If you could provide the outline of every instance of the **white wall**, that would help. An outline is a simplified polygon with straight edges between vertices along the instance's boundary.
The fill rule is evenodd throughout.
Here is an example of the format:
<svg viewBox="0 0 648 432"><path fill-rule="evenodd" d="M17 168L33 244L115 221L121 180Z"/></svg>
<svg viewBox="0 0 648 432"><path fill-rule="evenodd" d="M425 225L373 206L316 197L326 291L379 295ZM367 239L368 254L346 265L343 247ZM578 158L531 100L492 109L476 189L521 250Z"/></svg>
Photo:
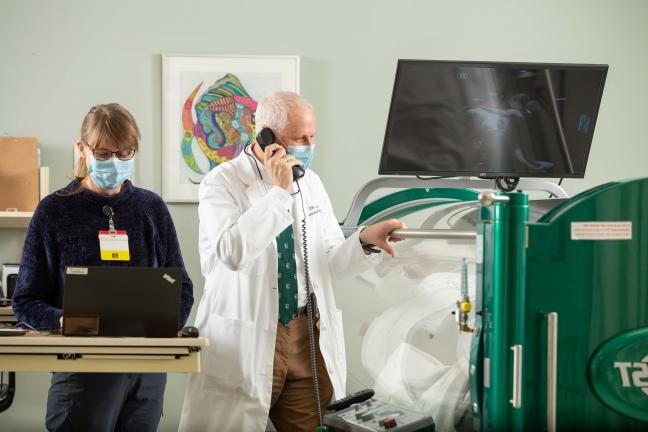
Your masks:
<svg viewBox="0 0 648 432"><path fill-rule="evenodd" d="M644 126L648 117L648 52L648 2L640 0L489 0L440 1L436 0L280 1L251 0L234 2L195 0L175 1L0 0L0 135L38 137L42 147L42 164L51 167L52 190L66 185L72 169L72 146L85 113L93 104L117 101L130 109L144 134L138 165L142 186L161 192L161 53L286 54L301 56L301 92L315 104L319 117L319 145L313 167L323 179L339 217L344 215L355 191L376 174L397 58L597 63L607 63L610 67L585 180L567 180L565 184L570 194L609 180L645 176L648 152ZM19 374L15 406L0 415L0 430L42 430L48 374ZM188 269L196 285L195 295L198 300L203 292L197 252L196 205L170 205ZM164 418L160 430L176 430L186 377L170 376ZM18 261L24 230L1 230L0 235L0 261Z"/></svg>

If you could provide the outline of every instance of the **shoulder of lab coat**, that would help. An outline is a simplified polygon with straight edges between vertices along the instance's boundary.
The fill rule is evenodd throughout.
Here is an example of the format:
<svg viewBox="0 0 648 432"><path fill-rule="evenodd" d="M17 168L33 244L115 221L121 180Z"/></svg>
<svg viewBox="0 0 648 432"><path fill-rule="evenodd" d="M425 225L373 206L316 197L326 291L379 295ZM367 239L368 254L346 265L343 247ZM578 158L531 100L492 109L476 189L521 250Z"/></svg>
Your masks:
<svg viewBox="0 0 648 432"><path fill-rule="evenodd" d="M328 195L320 178L315 172L309 170L312 177L312 186L317 192L324 217L323 232L323 239L325 244L329 267L332 278L337 281L355 276L365 271L382 260L382 254L374 254L366 255L360 242L359 235L363 227L359 227L357 231L345 239L337 219L334 213L333 208Z"/></svg>
<svg viewBox="0 0 648 432"><path fill-rule="evenodd" d="M206 276L214 269L219 260L230 270L237 271L247 266L263 252L285 228L291 224L293 219L292 210L293 197L282 188L273 186L266 192L264 185L251 174L251 166L245 157L240 156L230 162L219 165L207 174L199 185L199 247L202 273Z"/></svg>

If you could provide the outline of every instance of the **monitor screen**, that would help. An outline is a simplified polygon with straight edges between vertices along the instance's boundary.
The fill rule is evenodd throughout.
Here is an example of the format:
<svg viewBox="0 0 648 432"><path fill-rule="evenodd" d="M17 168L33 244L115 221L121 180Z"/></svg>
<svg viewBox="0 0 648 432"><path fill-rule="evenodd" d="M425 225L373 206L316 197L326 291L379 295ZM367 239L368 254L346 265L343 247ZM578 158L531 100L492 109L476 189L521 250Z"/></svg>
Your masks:
<svg viewBox="0 0 648 432"><path fill-rule="evenodd" d="M399 60L378 174L501 177L580 177L584 175L608 65L595 65L520 63L489 63L416 60Z"/></svg>

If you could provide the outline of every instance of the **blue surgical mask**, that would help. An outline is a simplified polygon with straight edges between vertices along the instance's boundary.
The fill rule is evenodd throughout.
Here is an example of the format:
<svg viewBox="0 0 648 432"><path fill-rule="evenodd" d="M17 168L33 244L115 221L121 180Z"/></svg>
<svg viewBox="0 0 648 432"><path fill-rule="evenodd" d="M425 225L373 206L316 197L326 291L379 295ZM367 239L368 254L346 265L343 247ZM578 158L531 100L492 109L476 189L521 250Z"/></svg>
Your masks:
<svg viewBox="0 0 648 432"><path fill-rule="evenodd" d="M88 157L88 172L95 184L100 188L105 190L114 189L120 186L124 181L132 176L134 163L134 159L123 161L114 157L105 161L99 161L92 157Z"/></svg>
<svg viewBox="0 0 648 432"><path fill-rule="evenodd" d="M315 143L310 145L287 146L287 153L291 155L301 163L304 168L304 170L308 169L313 159L314 155Z"/></svg>

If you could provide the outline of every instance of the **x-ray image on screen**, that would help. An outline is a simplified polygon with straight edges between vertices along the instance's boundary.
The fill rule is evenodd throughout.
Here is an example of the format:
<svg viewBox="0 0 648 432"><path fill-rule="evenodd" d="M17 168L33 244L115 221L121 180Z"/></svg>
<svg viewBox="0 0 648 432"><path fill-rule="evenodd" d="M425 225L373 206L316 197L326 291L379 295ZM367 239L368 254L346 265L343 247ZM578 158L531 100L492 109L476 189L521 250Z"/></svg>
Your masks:
<svg viewBox="0 0 648 432"><path fill-rule="evenodd" d="M400 174L562 177L583 177L607 67L601 66L518 64L482 64L428 61L400 60L398 67L380 166L380 174Z"/></svg>

